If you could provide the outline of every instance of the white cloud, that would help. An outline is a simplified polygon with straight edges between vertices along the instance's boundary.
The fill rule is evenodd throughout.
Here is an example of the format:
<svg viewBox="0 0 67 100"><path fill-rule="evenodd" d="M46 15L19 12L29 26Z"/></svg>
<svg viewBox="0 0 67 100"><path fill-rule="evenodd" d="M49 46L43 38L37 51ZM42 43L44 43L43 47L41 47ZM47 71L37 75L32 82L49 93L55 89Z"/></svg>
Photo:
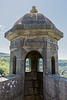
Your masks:
<svg viewBox="0 0 67 100"><path fill-rule="evenodd" d="M0 30L2 30L4 26L0 25Z"/></svg>

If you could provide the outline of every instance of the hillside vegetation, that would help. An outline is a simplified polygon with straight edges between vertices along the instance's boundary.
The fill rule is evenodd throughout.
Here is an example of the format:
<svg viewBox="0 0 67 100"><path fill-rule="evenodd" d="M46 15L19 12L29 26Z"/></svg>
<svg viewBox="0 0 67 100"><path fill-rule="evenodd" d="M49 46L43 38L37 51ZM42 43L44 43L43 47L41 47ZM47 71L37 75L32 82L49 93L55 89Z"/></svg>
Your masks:
<svg viewBox="0 0 67 100"><path fill-rule="evenodd" d="M10 55L5 53L0 53L0 76L8 76L9 72L9 65L10 59ZM58 68L60 76L65 77L67 78L67 60L59 60L58 63Z"/></svg>
<svg viewBox="0 0 67 100"><path fill-rule="evenodd" d="M65 77L67 78L67 60L60 60L58 61L58 65L59 67L58 66L60 76Z"/></svg>
<svg viewBox="0 0 67 100"><path fill-rule="evenodd" d="M5 53L0 53L0 76L8 76L9 72L9 65L10 59L10 55Z"/></svg>

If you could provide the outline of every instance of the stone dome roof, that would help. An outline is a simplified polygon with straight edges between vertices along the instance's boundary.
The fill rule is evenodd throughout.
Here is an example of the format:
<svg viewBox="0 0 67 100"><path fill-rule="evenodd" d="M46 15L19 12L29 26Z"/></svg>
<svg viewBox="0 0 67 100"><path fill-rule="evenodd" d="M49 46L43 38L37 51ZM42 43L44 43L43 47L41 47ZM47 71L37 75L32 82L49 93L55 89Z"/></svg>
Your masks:
<svg viewBox="0 0 67 100"><path fill-rule="evenodd" d="M28 13L26 14L17 21L16 22L13 26L9 31L5 33L5 37L10 34L17 30L33 30L31 29L35 30L39 29L37 30L41 29L40 30L44 29L42 30L48 29L46 30L51 30L56 33L60 35L62 37L63 37L63 33L55 27L55 26L48 18L43 15L44 14L38 13L38 12L35 6L33 6L30 12L31 13Z"/></svg>
<svg viewBox="0 0 67 100"><path fill-rule="evenodd" d="M22 29L47 29L45 28L49 29L50 28L51 29L55 27L55 25L47 18L42 14L40 13L28 13L26 14L22 17L15 23L13 27L16 26L21 26L22 24ZM38 28L37 26L38 24Z"/></svg>
<svg viewBox="0 0 67 100"><path fill-rule="evenodd" d="M29 11L31 12L26 14L17 21L16 22L13 26L12 28L16 28L15 27L18 29L54 29L55 25L46 17L42 14L40 13L38 13L38 12L35 7L36 6L33 6L31 11Z"/></svg>

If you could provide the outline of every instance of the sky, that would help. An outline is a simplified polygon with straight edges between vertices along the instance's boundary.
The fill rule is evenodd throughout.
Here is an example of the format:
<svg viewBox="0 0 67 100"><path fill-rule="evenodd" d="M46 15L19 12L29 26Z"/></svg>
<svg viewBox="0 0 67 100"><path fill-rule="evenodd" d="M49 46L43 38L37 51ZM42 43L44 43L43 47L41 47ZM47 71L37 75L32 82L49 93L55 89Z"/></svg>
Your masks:
<svg viewBox="0 0 67 100"><path fill-rule="evenodd" d="M63 32L64 36L58 43L59 48L58 53L58 58L61 59L66 59L67 61L67 0L0 0L0 52L9 53L10 53L10 42L6 39L4 37L4 33L10 29L18 19L24 15L24 14L29 13L32 7L32 6L36 6L36 7L38 11L38 12L43 14L52 21L57 28Z"/></svg>

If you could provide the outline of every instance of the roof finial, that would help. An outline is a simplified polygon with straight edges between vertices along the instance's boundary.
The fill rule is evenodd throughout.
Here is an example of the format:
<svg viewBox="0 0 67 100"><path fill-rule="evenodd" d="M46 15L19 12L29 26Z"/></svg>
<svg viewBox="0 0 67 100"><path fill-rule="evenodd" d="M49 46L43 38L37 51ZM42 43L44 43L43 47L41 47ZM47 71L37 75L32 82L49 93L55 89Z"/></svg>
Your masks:
<svg viewBox="0 0 67 100"><path fill-rule="evenodd" d="M32 13L38 13L38 12L35 6L33 6L31 11L29 12Z"/></svg>

